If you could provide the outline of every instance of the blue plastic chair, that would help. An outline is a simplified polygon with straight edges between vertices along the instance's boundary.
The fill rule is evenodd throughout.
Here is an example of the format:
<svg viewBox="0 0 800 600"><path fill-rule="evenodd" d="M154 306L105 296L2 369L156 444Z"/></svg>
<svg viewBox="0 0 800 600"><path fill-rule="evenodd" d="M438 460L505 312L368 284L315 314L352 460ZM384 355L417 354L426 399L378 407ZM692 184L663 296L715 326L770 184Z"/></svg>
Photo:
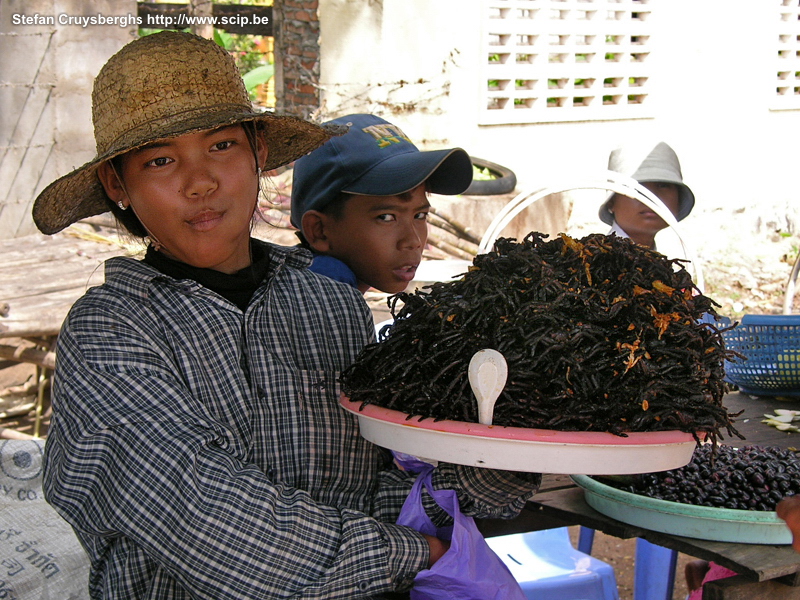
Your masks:
<svg viewBox="0 0 800 600"><path fill-rule="evenodd" d="M674 550L668 549L651 543L639 537L636 541L636 549L634 579L634 600L671 600L673 596L678 553ZM578 547L579 551L590 554L592 549L595 531L586 527L580 527Z"/></svg>
<svg viewBox="0 0 800 600"><path fill-rule="evenodd" d="M506 565L520 585L527 598L538 600L619 600L617 585L613 567L574 548L571 543L567 526L546 530L487 538L487 543Z"/></svg>
<svg viewBox="0 0 800 600"><path fill-rule="evenodd" d="M635 571L634 576L634 600L671 600L673 596L675 575L677 562L677 551L662 547L651 543L638 537L636 543Z"/></svg>

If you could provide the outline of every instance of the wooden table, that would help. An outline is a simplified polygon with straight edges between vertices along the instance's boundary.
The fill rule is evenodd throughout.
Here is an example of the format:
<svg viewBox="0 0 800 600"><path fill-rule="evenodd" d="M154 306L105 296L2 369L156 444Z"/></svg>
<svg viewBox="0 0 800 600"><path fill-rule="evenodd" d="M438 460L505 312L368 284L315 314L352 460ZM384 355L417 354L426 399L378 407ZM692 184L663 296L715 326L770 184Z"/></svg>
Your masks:
<svg viewBox="0 0 800 600"><path fill-rule="evenodd" d="M661 533L626 524L603 515L585 503L583 491L566 475L545 475L540 490L518 518L504 523L500 521L483 521L479 525L486 536L537 530L563 525L580 525L623 539L640 538L663 547L717 563L739 573L737 577L710 582L704 586L704 600L758 600L767 598L777 600L800 599L800 555L789 546L754 545L706 541ZM749 444L787 448L800 448L800 434L785 433L761 423L764 414L773 412L776 407L800 410L800 398L792 401L783 401L772 398L757 398L734 392L725 396L723 403L733 413L743 410L743 414L736 418L736 428L747 438L744 442L736 438L722 440L728 444Z"/></svg>
<svg viewBox="0 0 800 600"><path fill-rule="evenodd" d="M36 367L36 383L37 393L34 435L39 436L39 426L49 375L55 365L54 343L63 321L74 302L90 288L104 282L103 262L110 257L126 254L127 250L117 242L113 228L81 222L53 236L37 234L0 241L0 255L3 259L0 263L0 368L17 363L28 363ZM0 427L0 437L14 437L12 432Z"/></svg>
<svg viewBox="0 0 800 600"><path fill-rule="evenodd" d="M70 307L89 288L103 282L103 262L108 258L126 253L110 232L81 225L76 225L52 237L38 234L0 241L0 252L3 258L0 268L0 338L20 338L50 336L57 334Z"/></svg>

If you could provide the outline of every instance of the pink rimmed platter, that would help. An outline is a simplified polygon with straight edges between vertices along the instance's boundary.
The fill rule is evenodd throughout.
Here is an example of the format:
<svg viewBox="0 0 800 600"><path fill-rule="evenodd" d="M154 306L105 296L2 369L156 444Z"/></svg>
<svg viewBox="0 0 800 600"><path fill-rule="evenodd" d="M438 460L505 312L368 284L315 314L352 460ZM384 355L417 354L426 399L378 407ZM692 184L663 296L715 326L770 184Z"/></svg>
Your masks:
<svg viewBox="0 0 800 600"><path fill-rule="evenodd" d="M527 472L594 475L629 474L662 471L682 467L690 462L696 443L691 434L678 431L667 431L630 433L625 437L603 432L572 432L487 425L467 422L427 419L373 405L364 406L343 396L339 402L344 408L358 417L361 436L374 444L425 459L489 468Z"/></svg>

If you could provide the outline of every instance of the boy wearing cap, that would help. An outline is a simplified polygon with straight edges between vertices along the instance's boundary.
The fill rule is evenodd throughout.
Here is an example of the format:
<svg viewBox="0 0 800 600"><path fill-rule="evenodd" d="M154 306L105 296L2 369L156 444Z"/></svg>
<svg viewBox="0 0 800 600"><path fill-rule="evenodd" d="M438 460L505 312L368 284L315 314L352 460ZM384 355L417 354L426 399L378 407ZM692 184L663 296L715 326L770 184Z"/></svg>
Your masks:
<svg viewBox="0 0 800 600"><path fill-rule="evenodd" d="M466 152L460 148L421 152L398 127L372 114L353 114L330 121L324 125L349 126L346 135L335 138L295 163L292 196L291 220L303 244L315 254L311 270L351 285L363 293L371 287L387 293L400 293L412 279L420 262L427 235L428 192L451 195L463 192L472 182L472 163Z"/></svg>
<svg viewBox="0 0 800 600"><path fill-rule="evenodd" d="M679 222L690 214L695 202L694 194L683 181L680 164L677 155L671 147L662 141L654 145L642 145L628 146L613 150L609 156L608 169L631 177L657 196L674 215ZM605 223L612 226L610 233L629 238L638 244L656 250L655 235L669 225L648 206L639 201L621 194L615 193L610 195L599 210L599 217Z"/></svg>

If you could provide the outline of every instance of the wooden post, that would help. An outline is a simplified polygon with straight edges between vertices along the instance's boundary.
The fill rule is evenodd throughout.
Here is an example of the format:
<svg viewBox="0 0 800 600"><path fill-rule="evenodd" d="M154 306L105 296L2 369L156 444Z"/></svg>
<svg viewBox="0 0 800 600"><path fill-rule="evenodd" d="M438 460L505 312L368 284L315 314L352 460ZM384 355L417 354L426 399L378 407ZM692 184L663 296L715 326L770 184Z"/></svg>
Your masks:
<svg viewBox="0 0 800 600"><path fill-rule="evenodd" d="M27 362L51 370L55 369L55 353L50 351L46 351L21 345L15 346L4 344L0 344L0 358L20 362Z"/></svg>
<svg viewBox="0 0 800 600"><path fill-rule="evenodd" d="M211 23L213 4L212 0L190 0L189 5L189 17L198 17L201 22L193 22L190 28L191 32L199 36L209 39L213 39L213 26Z"/></svg>
<svg viewBox="0 0 800 600"><path fill-rule="evenodd" d="M34 436L20 432L10 428L0 427L0 439L27 440L35 439Z"/></svg>

